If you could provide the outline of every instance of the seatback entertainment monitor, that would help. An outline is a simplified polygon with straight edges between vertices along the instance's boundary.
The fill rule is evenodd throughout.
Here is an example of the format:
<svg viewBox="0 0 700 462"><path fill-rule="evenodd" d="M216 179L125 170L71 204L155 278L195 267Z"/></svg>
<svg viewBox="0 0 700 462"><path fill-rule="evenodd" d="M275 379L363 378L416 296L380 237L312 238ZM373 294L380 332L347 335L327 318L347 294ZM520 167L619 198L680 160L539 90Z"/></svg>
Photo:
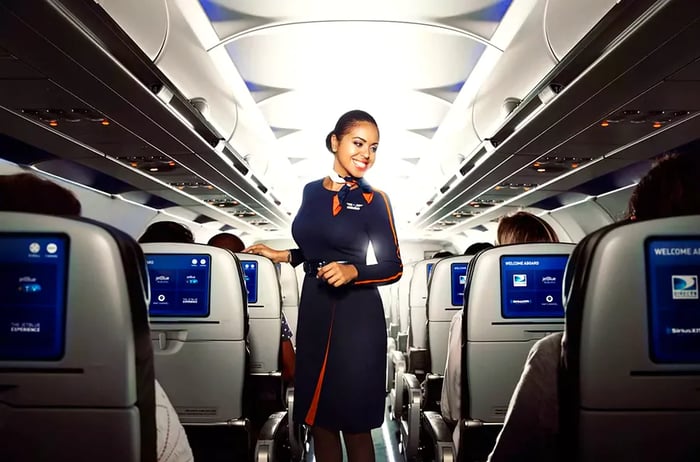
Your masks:
<svg viewBox="0 0 700 462"><path fill-rule="evenodd" d="M149 312L150 317L208 317L210 312L210 279L211 257L207 254L147 254L146 257L151 293Z"/></svg>
<svg viewBox="0 0 700 462"><path fill-rule="evenodd" d="M651 238L646 240L646 278L648 306L650 356L655 363L700 363L700 297L698 280L700 276L700 239L673 239Z"/></svg>
<svg viewBox="0 0 700 462"><path fill-rule="evenodd" d="M466 263L451 263L451 304L455 307L463 307L464 303L464 294L466 283L466 279L468 264Z"/></svg>
<svg viewBox="0 0 700 462"><path fill-rule="evenodd" d="M67 293L69 237L63 234L45 234L9 233L0 235L0 293L2 297L0 304L0 360L11 361L53 361L63 358L65 347L65 332Z"/></svg>
<svg viewBox="0 0 700 462"><path fill-rule="evenodd" d="M500 260L501 282L501 308L503 318L564 318L564 310L562 298L562 287L564 272L568 259L568 255L532 255L528 256L502 256Z"/></svg>
<svg viewBox="0 0 700 462"><path fill-rule="evenodd" d="M258 299L257 293L258 271L258 263L255 261L251 261L241 260L240 262L243 272L244 280L247 292L247 301L249 304L253 303L257 303Z"/></svg>

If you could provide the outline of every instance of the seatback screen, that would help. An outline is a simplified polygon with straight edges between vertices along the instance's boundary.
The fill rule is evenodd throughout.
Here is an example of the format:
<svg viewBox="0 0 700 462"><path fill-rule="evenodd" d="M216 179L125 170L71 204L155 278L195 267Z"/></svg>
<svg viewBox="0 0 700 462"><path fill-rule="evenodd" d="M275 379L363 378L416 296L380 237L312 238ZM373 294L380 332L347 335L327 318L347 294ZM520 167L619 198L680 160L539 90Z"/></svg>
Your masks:
<svg viewBox="0 0 700 462"><path fill-rule="evenodd" d="M257 261L249 261L241 260L240 264L243 270L244 280L247 292L247 303L257 303L258 298L257 295L258 267Z"/></svg>
<svg viewBox="0 0 700 462"><path fill-rule="evenodd" d="M427 283L430 279L430 277L434 264L435 263L428 263L426 266L426 281Z"/></svg>
<svg viewBox="0 0 700 462"><path fill-rule="evenodd" d="M65 348L65 330L68 266L68 254L69 240L67 236L62 234L14 234L0 234L0 293L2 297L0 301L0 360L40 360L49 361L62 359Z"/></svg>
<svg viewBox="0 0 700 462"><path fill-rule="evenodd" d="M464 303L464 294L466 283L466 277L468 265L467 263L451 263L451 304L456 307L462 307Z"/></svg>
<svg viewBox="0 0 700 462"><path fill-rule="evenodd" d="M646 262L650 340L650 354L653 361L659 363L700 363L700 302L698 280L700 276L700 239L681 239L675 240L650 238L646 243Z"/></svg>
<svg viewBox="0 0 700 462"><path fill-rule="evenodd" d="M568 255L533 255L529 256L502 256L500 260L501 282L501 309L503 318L560 318L564 316L564 310L562 300L562 287L564 272L568 259Z"/></svg>
<svg viewBox="0 0 700 462"><path fill-rule="evenodd" d="M153 317L208 317L210 312L210 277L211 257L207 254L147 254L146 257L150 283L151 295L149 310L149 315Z"/></svg>

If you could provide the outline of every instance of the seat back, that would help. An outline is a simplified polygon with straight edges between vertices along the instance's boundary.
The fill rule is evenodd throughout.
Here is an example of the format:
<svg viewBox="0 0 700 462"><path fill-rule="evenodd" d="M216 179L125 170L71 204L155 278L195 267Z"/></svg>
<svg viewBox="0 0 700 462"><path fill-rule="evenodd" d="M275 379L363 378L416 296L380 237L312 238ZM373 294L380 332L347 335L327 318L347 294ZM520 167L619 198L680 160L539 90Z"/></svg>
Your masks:
<svg viewBox="0 0 700 462"><path fill-rule="evenodd" d="M282 301L282 309L288 324L293 334L292 341L295 345L296 339L296 331L298 319L299 301L299 290L296 272L292 266L287 264L277 264Z"/></svg>
<svg viewBox="0 0 700 462"><path fill-rule="evenodd" d="M18 213L0 213L0 385L0 461L53 460L156 461L156 434L153 362L147 316L147 283L144 260L140 248L129 236L111 227L87 220Z"/></svg>
<svg viewBox="0 0 700 462"><path fill-rule="evenodd" d="M559 243L533 243L500 246L481 252L470 261L465 292L465 313L463 317L463 373L462 416L466 419L476 419L490 423L502 423L512 394L519 378L529 350L537 340L551 333L562 331L564 326L562 295L562 285L565 266L575 245Z"/></svg>
<svg viewBox="0 0 700 462"><path fill-rule="evenodd" d="M268 373L280 371L279 362L279 355L281 336L282 297L280 287L280 283L275 266L268 258L257 255L238 253L248 294L247 300L250 323L249 339L251 348L250 373Z"/></svg>
<svg viewBox="0 0 700 462"><path fill-rule="evenodd" d="M443 376L447 355L448 339L450 323L455 313L462 309L464 304L464 293L468 264L473 256L455 256L441 259L434 265L428 287L427 306L428 346L430 357L430 373Z"/></svg>
<svg viewBox="0 0 700 462"><path fill-rule="evenodd" d="M151 290L151 300L149 310L156 374L183 423L217 423L233 421L242 417L242 402L245 373L245 305L239 265L234 255L227 250L199 244L152 243L142 245L147 260Z"/></svg>
<svg viewBox="0 0 700 462"><path fill-rule="evenodd" d="M410 347L427 349L427 312L426 307L428 288L428 281L431 271L435 263L440 259L428 259L416 263L410 280L409 297L410 341Z"/></svg>
<svg viewBox="0 0 700 462"><path fill-rule="evenodd" d="M571 281L567 299L565 361L560 398L562 414L562 431L578 460L653 460L676 461L697 459L700 451L697 429L700 424L700 299L698 285L700 274L700 216L685 216L607 227L588 236L577 246L574 256L576 264L566 279Z"/></svg>

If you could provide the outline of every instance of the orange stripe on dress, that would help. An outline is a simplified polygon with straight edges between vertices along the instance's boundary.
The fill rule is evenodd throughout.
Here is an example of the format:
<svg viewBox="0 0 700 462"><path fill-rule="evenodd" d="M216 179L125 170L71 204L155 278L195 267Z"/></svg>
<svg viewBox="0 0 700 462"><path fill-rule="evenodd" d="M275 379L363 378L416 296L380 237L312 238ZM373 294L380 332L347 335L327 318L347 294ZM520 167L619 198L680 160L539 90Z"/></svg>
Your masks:
<svg viewBox="0 0 700 462"><path fill-rule="evenodd" d="M316 415L326 368L329 352L334 319L335 307L335 302L332 308L331 321L325 354L321 369L311 404L305 418L305 423L310 426L314 425Z"/></svg>

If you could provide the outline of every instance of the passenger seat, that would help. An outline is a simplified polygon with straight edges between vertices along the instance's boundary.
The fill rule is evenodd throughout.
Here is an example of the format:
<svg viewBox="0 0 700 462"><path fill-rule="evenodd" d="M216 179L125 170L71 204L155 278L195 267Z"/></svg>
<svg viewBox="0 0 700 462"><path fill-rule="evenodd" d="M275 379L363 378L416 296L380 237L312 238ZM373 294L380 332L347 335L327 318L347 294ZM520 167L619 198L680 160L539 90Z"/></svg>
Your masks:
<svg viewBox="0 0 700 462"><path fill-rule="evenodd" d="M32 214L2 212L0 216L0 290L4 297L0 320L0 459L6 462L36 460L66 461L85 460L124 462L155 462L157 457L153 360L147 314L148 281L141 250L131 237L109 226L85 219L71 219Z"/></svg>
<svg viewBox="0 0 700 462"><path fill-rule="evenodd" d="M700 300L698 282L700 275L700 216L684 216L608 226L584 238L572 256L573 271L567 270L568 294L564 355L566 367L562 370L562 388L559 396L562 419L560 425L566 461L575 458L581 462L602 460L673 461L699 460L700 456L700 398Z"/></svg>

